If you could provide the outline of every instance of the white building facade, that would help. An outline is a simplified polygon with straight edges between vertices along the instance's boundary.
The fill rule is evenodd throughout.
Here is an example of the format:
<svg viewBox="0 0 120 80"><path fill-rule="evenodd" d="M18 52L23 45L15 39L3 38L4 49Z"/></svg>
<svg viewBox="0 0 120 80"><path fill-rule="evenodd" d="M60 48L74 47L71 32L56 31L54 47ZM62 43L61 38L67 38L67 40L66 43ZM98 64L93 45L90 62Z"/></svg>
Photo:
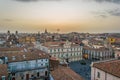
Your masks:
<svg viewBox="0 0 120 80"><path fill-rule="evenodd" d="M9 79L7 80L31 80L36 79L45 80L49 80L49 55L48 55L45 53L41 51L35 51L37 52L32 51L34 52L21 53L1 54L0 55L0 63L3 64L7 64L8 70L8 76L5 76ZM2 56L3 54L4 56L4 57Z"/></svg>
<svg viewBox="0 0 120 80"><path fill-rule="evenodd" d="M32 60L19 62L13 62L8 64L8 70L12 73L10 74L11 78L11 79L18 80L28 80L33 78L34 77L39 78L44 77L43 80L44 80L45 77L48 77L49 73L48 75L49 60L47 59L40 59L36 60Z"/></svg>
<svg viewBox="0 0 120 80"><path fill-rule="evenodd" d="M87 59L89 59L94 60L92 59L101 60L105 60L114 58L114 54L113 51L105 48L94 48L88 47L84 47L83 50L83 55L88 55Z"/></svg>
<svg viewBox="0 0 120 80"><path fill-rule="evenodd" d="M62 62L63 62L67 60L70 62L73 61L78 61L82 59L82 54L83 46L78 45L80 44L75 44L71 42L67 41L65 42L48 42L39 47L39 50L40 48L43 52L44 51L49 54L53 57L55 57L59 59L61 63Z"/></svg>

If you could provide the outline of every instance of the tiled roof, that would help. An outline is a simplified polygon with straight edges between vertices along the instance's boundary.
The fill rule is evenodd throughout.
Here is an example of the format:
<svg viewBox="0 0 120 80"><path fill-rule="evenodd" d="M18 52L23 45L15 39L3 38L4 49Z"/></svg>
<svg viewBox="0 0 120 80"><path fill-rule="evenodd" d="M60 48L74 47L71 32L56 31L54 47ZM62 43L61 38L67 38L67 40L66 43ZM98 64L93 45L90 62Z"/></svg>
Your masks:
<svg viewBox="0 0 120 80"><path fill-rule="evenodd" d="M84 79L72 70L68 67L59 66L58 68L51 72L54 79L57 80L84 80Z"/></svg>
<svg viewBox="0 0 120 80"><path fill-rule="evenodd" d="M57 60L59 59L55 57L51 57L50 60Z"/></svg>
<svg viewBox="0 0 120 80"><path fill-rule="evenodd" d="M46 42L42 45L48 47L58 46L59 47L63 45L60 45L65 43L66 42Z"/></svg>
<svg viewBox="0 0 120 80"><path fill-rule="evenodd" d="M22 47L15 47L13 48L0 48L0 51L20 51L25 49Z"/></svg>
<svg viewBox="0 0 120 80"><path fill-rule="evenodd" d="M33 60L40 59L49 58L49 55L44 52L39 50L39 51L26 52L14 53L8 53L10 54L6 53L2 53L1 52L0 57L6 56L4 57L8 57L8 62L17 62L24 61ZM13 59L14 56L14 61Z"/></svg>
<svg viewBox="0 0 120 80"><path fill-rule="evenodd" d="M93 48L86 46L84 46L83 49L88 50L101 51L109 51L109 49L104 47L98 48Z"/></svg>
<svg viewBox="0 0 120 80"><path fill-rule="evenodd" d="M118 77L120 78L120 60L110 60L112 61L108 61L96 63L93 64L93 67L95 67L103 71Z"/></svg>
<svg viewBox="0 0 120 80"><path fill-rule="evenodd" d="M63 45L67 42L63 41L59 41L61 42L47 42L42 45L50 48L57 48L55 47L59 48L57 47L63 47ZM79 46L79 44L71 43L71 47Z"/></svg>
<svg viewBox="0 0 120 80"><path fill-rule="evenodd" d="M2 76L6 76L7 78L8 74L7 69L7 65L5 64L0 64L0 79Z"/></svg>
<svg viewBox="0 0 120 80"><path fill-rule="evenodd" d="M89 41L95 44L102 43L104 42L99 40L93 39L92 39Z"/></svg>
<svg viewBox="0 0 120 80"><path fill-rule="evenodd" d="M120 38L115 38L115 42L120 42Z"/></svg>
<svg viewBox="0 0 120 80"><path fill-rule="evenodd" d="M120 50L115 50L115 54L120 54Z"/></svg>

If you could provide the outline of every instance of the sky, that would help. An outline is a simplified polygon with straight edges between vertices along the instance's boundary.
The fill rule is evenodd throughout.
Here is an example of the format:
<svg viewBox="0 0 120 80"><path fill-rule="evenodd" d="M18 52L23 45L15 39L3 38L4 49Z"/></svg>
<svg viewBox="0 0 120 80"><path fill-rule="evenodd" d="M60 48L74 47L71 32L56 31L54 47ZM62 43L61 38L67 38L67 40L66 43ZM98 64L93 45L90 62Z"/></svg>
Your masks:
<svg viewBox="0 0 120 80"><path fill-rule="evenodd" d="M47 28L48 32L57 32L57 29L61 30L59 31L60 33L73 32L82 32L97 33L116 32L114 33L120 32L120 0L0 0L0 32L7 32L7 30L11 30L9 31L13 32L17 30L19 32L39 32L37 31L44 32L45 28L46 30Z"/></svg>

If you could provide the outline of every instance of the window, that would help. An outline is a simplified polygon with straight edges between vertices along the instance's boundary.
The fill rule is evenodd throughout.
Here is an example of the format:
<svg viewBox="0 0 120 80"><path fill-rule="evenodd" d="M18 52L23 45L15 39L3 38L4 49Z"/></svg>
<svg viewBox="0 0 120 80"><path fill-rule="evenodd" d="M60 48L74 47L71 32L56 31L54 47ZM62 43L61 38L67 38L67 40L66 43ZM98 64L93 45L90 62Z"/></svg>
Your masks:
<svg viewBox="0 0 120 80"><path fill-rule="evenodd" d="M40 75L38 71L37 73L37 77L41 76Z"/></svg>
<svg viewBox="0 0 120 80"><path fill-rule="evenodd" d="M16 65L11 65L10 68L11 71L16 71Z"/></svg>
<svg viewBox="0 0 120 80"><path fill-rule="evenodd" d="M63 49L62 50L63 52Z"/></svg>
<svg viewBox="0 0 120 80"><path fill-rule="evenodd" d="M45 63L45 66L48 66L48 63Z"/></svg>
<svg viewBox="0 0 120 80"><path fill-rule="evenodd" d="M68 57L68 54L66 54L66 57Z"/></svg>
<svg viewBox="0 0 120 80"><path fill-rule="evenodd" d="M24 60L26 57L24 54L23 56Z"/></svg>
<svg viewBox="0 0 120 80"><path fill-rule="evenodd" d="M54 49L54 52L56 52L56 49Z"/></svg>
<svg viewBox="0 0 120 80"><path fill-rule="evenodd" d="M63 54L61 54L61 57L63 57Z"/></svg>
<svg viewBox="0 0 120 80"><path fill-rule="evenodd" d="M12 76L15 76L15 73L12 73Z"/></svg>
<svg viewBox="0 0 120 80"><path fill-rule="evenodd" d="M22 74L21 77L22 80L24 79L24 74Z"/></svg>
<svg viewBox="0 0 120 80"><path fill-rule="evenodd" d="M5 80L5 76L2 76L2 80Z"/></svg>
<svg viewBox="0 0 120 80"><path fill-rule="evenodd" d="M100 72L97 72L97 77L100 78Z"/></svg>
<svg viewBox="0 0 120 80"><path fill-rule="evenodd" d="M52 53L52 49L50 49L50 53Z"/></svg>
<svg viewBox="0 0 120 80"><path fill-rule="evenodd" d="M45 72L45 76L48 76L48 72L46 70Z"/></svg>
<svg viewBox="0 0 120 80"><path fill-rule="evenodd" d="M58 49L58 52L60 52L60 49Z"/></svg>
<svg viewBox="0 0 120 80"><path fill-rule="evenodd" d="M15 56L12 56L12 60L15 60L16 59Z"/></svg>
<svg viewBox="0 0 120 80"><path fill-rule="evenodd" d="M32 79L34 76L35 75L31 75Z"/></svg>
<svg viewBox="0 0 120 80"><path fill-rule="evenodd" d="M77 48L77 52L79 49L80 48Z"/></svg>

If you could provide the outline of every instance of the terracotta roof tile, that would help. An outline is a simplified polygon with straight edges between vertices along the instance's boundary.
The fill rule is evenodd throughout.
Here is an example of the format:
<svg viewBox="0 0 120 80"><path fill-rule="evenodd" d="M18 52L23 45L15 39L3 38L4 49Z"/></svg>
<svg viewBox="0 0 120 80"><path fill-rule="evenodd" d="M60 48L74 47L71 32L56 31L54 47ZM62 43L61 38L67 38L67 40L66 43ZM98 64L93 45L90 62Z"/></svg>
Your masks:
<svg viewBox="0 0 120 80"><path fill-rule="evenodd" d="M72 70L68 67L59 66L58 68L51 72L54 79L57 80L84 80L84 79Z"/></svg>
<svg viewBox="0 0 120 80"><path fill-rule="evenodd" d="M90 50L101 51L109 51L109 49L104 47L98 48L93 48L86 46L82 47L86 50Z"/></svg>
<svg viewBox="0 0 120 80"><path fill-rule="evenodd" d="M38 59L49 58L49 55L44 52L39 50L40 51L27 52L11 53L7 54L9 53L2 53L1 52L0 57L6 56L4 57L8 57L8 62L18 62L23 61L34 60ZM13 61L13 56L15 58Z"/></svg>
<svg viewBox="0 0 120 80"><path fill-rule="evenodd" d="M0 64L0 79L2 76L6 76L7 77L8 76L7 65L5 64Z"/></svg>
<svg viewBox="0 0 120 80"><path fill-rule="evenodd" d="M25 49L22 47L15 47L13 48L0 48L0 51L20 51Z"/></svg>
<svg viewBox="0 0 120 80"><path fill-rule="evenodd" d="M67 42L64 41L60 42L47 42L42 45L50 48L57 48L55 47L59 48L57 47L63 47L63 45ZM79 44L75 44L71 43L71 46L74 47L75 46L79 46Z"/></svg>

